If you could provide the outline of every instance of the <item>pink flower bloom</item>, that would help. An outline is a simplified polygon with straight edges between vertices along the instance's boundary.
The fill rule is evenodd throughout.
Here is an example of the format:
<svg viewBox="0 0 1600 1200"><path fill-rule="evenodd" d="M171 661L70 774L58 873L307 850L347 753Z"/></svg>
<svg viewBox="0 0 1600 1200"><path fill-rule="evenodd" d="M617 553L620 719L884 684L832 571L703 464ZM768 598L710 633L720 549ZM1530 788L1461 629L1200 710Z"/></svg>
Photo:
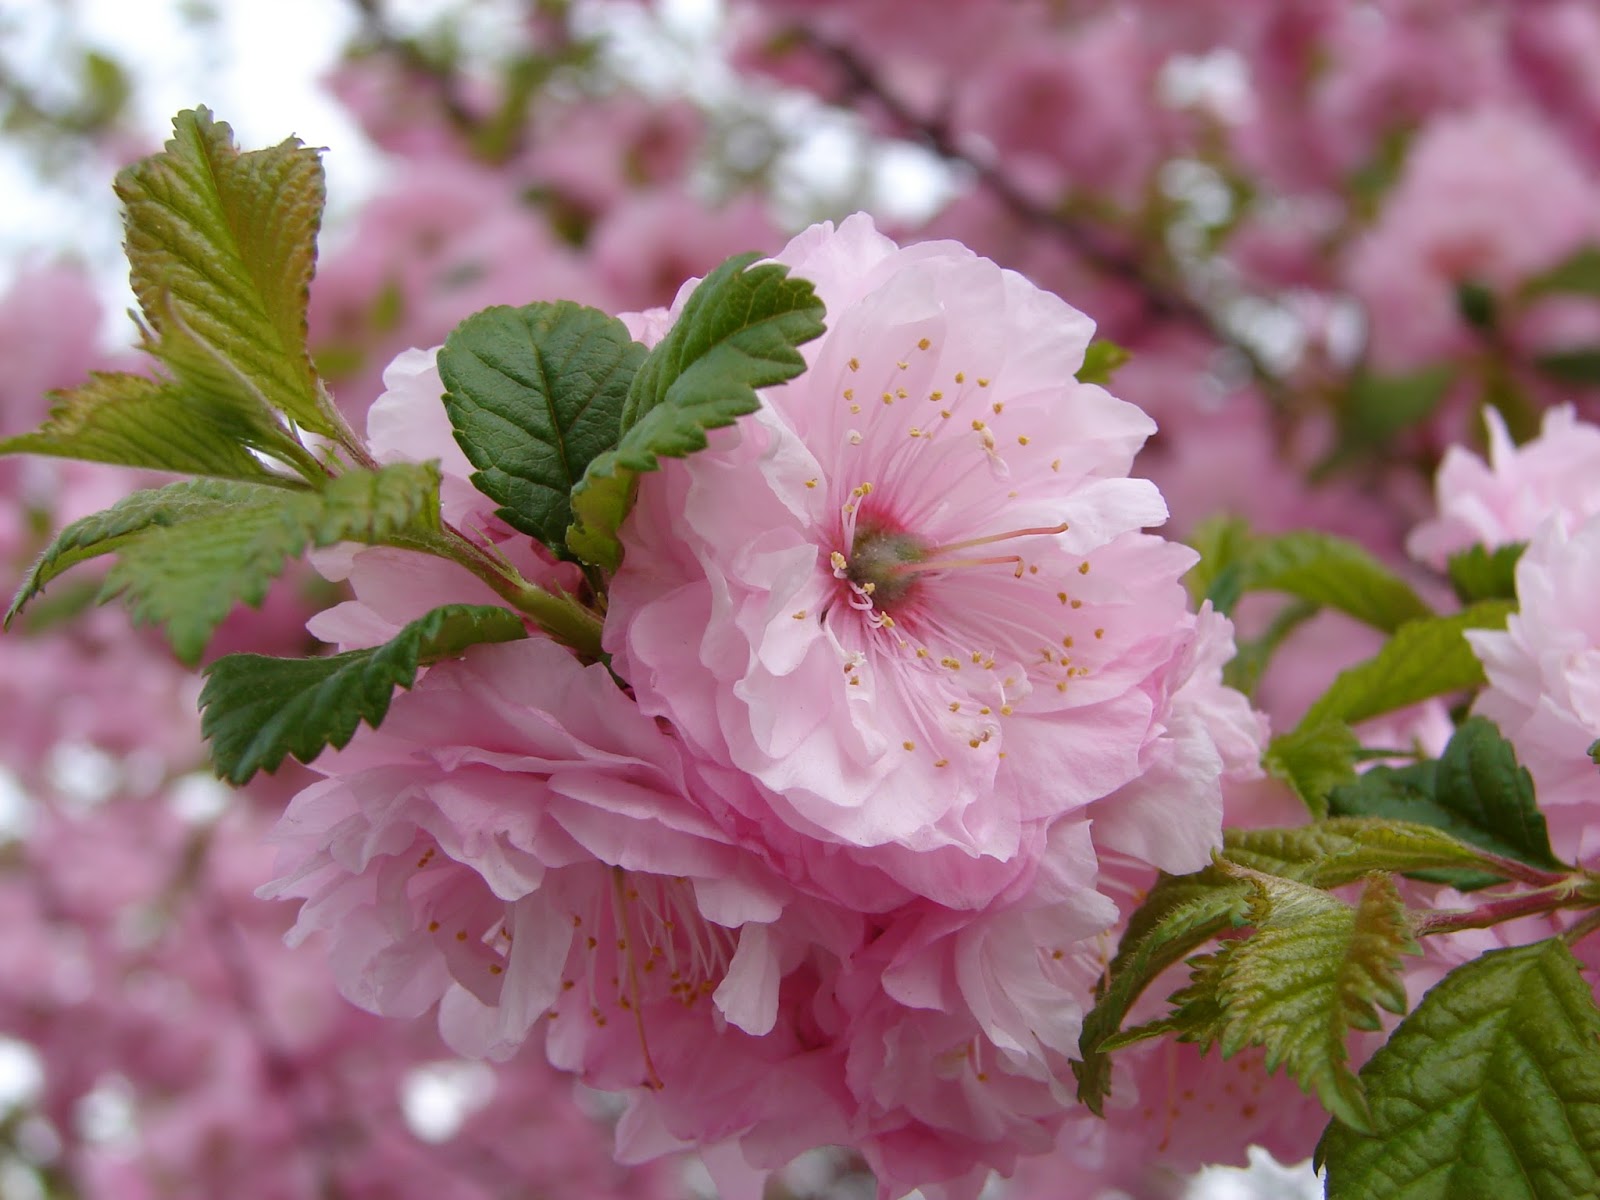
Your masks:
<svg viewBox="0 0 1600 1200"><path fill-rule="evenodd" d="M1458 314L1454 290L1465 281L1506 292L1600 236L1595 183L1545 125L1516 109L1486 108L1473 114L1439 117L1420 134L1377 224L1356 242L1348 262L1348 284L1369 310L1373 359L1382 370L1400 370L1467 349L1470 335Z"/></svg>
<svg viewBox="0 0 1600 1200"><path fill-rule="evenodd" d="M1600 588L1600 516L1594 516L1570 531L1554 516L1539 528L1515 570L1519 611L1509 618L1505 631L1475 630L1465 634L1485 668L1488 682L1473 711L1496 722L1534 778L1539 805L1551 827L1552 846L1559 857L1590 862L1600 851L1600 826L1593 817L1600 800L1600 770L1589 757L1589 748L1600 736L1600 610L1593 601Z"/></svg>
<svg viewBox="0 0 1600 1200"><path fill-rule="evenodd" d="M1168 705L1186 675L1173 667L1196 642L1229 637L1220 617L1198 627L1178 580L1194 559L1190 550L1138 531L1167 515L1153 485L1126 477L1134 453L1154 427L1139 410L1073 378L1093 326L1066 304L951 242L897 248L861 217L802 233L777 259L815 283L828 308L829 333L806 348L810 367L795 383L766 391L762 410L713 438L710 449L644 477L607 616L607 645L645 712L668 719L699 758L756 780L760 796L742 812L764 835L819 863L855 862L941 903L980 908L1024 871L1043 826L1102 800L1095 816L1130 839L1114 797L1149 771L1151 746L1169 735L1197 752L1171 771L1153 806L1140 812L1173 836L1142 846L1165 869L1196 870L1219 838L1221 757L1205 744L1230 739L1247 708L1195 708L1193 728L1167 729Z"/></svg>
<svg viewBox="0 0 1600 1200"><path fill-rule="evenodd" d="M1577 420L1570 405L1546 411L1540 435L1519 448L1512 441L1498 410L1485 409L1489 441L1489 462L1457 445L1449 448L1434 481L1438 515L1414 528L1407 545L1412 557L1442 570L1451 555L1477 544L1491 549L1529 539L1543 520L1553 517L1568 533L1588 517L1600 512L1600 427Z"/></svg>

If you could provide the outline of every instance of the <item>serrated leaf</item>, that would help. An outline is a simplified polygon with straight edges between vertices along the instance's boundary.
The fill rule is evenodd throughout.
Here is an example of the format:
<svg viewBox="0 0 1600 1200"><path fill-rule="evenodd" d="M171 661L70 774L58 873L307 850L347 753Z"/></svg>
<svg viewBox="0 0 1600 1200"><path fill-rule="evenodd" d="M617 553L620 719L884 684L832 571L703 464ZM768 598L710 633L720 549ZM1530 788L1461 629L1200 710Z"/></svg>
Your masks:
<svg viewBox="0 0 1600 1200"><path fill-rule="evenodd" d="M1572 955L1558 938L1531 945L1492 951L1450 973L1432 989L1361 1071L1372 1115L1369 1135L1333 1123L1318 1148L1318 1160L1326 1165L1328 1200L1564 1200L1600 1196L1600 1013Z"/></svg>
<svg viewBox="0 0 1600 1200"><path fill-rule="evenodd" d="M1330 811L1338 815L1390 817L1441 828L1461 841L1509 859L1551 870L1565 869L1551 850L1546 822L1536 806L1532 778L1516 759L1514 750L1490 721L1475 716L1460 725L1437 763L1430 762L1399 769L1376 767L1352 784L1337 788L1330 796ZM1496 876L1478 874L1462 890L1499 881ZM1461 881L1453 877L1447 881L1460 888Z"/></svg>
<svg viewBox="0 0 1600 1200"><path fill-rule="evenodd" d="M1319 606L1337 609L1375 628L1391 633L1407 622L1432 616L1431 610L1406 583L1357 544L1331 535L1305 530L1256 540L1244 561L1241 589L1282 591Z"/></svg>
<svg viewBox="0 0 1600 1200"><path fill-rule="evenodd" d="M1374 1030L1381 1027L1377 1008L1403 1014L1406 996L1399 970L1403 955L1416 952L1403 903L1389 875L1371 874L1354 908L1319 889L1269 874L1247 873L1255 891L1250 914L1255 933L1235 943L1215 974L1216 995L1222 1012L1220 1046L1225 1057L1253 1044L1265 1047L1268 1071L1281 1064L1339 1120L1360 1130L1368 1127L1369 1117L1361 1086L1349 1067L1345 1039L1351 1029Z"/></svg>
<svg viewBox="0 0 1600 1200"><path fill-rule="evenodd" d="M501 506L498 514L514 527L564 554L566 529L572 520L570 494L595 456L617 445L622 409L632 381L647 353L617 318L568 302L490 308L467 319L448 336L437 363L446 388L444 403L461 447L475 467L472 483Z"/></svg>
<svg viewBox="0 0 1600 1200"><path fill-rule="evenodd" d="M133 493L109 509L87 516L67 526L53 539L30 570L4 618L6 626L51 581L76 564L115 551L128 540L156 527L177 525L239 506L269 504L280 498L256 485L214 480L196 480Z"/></svg>
<svg viewBox="0 0 1600 1200"><path fill-rule="evenodd" d="M1475 848L1434 827L1420 823L1360 817L1332 817L1298 827L1225 830L1222 856L1225 862L1320 888L1340 887L1376 871L1411 873L1426 870L1482 867L1485 861Z"/></svg>
<svg viewBox="0 0 1600 1200"><path fill-rule="evenodd" d="M289 754L308 764L327 746L344 747L362 722L378 728L388 710L395 687L411 688L420 666L458 655L471 644L517 640L527 635L521 619L508 610L492 606L446 605L404 626L394 638L381 646L318 658L278 658L246 654L227 655L209 666L200 699L203 736L210 742L217 774L239 786L259 771L273 772Z"/></svg>
<svg viewBox="0 0 1600 1200"><path fill-rule="evenodd" d="M1132 356L1128 350L1103 336L1092 341L1086 349L1083 363L1074 376L1080 383L1103 385L1110 383L1117 369L1129 361Z"/></svg>
<svg viewBox="0 0 1600 1200"><path fill-rule="evenodd" d="M254 428L247 415L195 403L176 382L120 373L93 373L89 382L74 389L53 393L54 402L45 423L36 431L0 441L0 454L29 453L179 473L260 482L287 483L284 477L271 473L245 446L265 442L276 444L269 431Z"/></svg>
<svg viewBox="0 0 1600 1200"><path fill-rule="evenodd" d="M1490 551L1480 544L1450 556L1447 563L1448 576L1459 601L1466 606L1485 600L1515 600L1515 567L1526 547L1526 542L1514 542Z"/></svg>
<svg viewBox="0 0 1600 1200"><path fill-rule="evenodd" d="M1099 1115L1110 1088L1109 1042L1114 1038L1132 1005L1150 982L1194 949L1235 924L1244 914L1249 887L1212 867L1184 877L1163 876L1131 917L1094 1009L1085 1017L1080 1037L1081 1059L1071 1064L1078 1083L1078 1098Z"/></svg>
<svg viewBox="0 0 1600 1200"><path fill-rule="evenodd" d="M374 472L354 471L332 480L322 492L291 492L260 488L256 501L198 513L178 524L153 525L118 545L118 560L106 578L104 596L121 595L136 621L164 624L175 653L188 664L198 660L214 629L238 603L259 604L288 561L310 547L345 541L381 544L438 530L438 472L436 463L397 463Z"/></svg>
<svg viewBox="0 0 1600 1200"><path fill-rule="evenodd" d="M760 406L755 389L779 384L801 373L806 364L796 348L823 333L824 309L809 282L789 277L785 267L771 263L750 267L755 255L742 255L721 264L691 293L675 326L649 354L634 377L623 411L619 445L593 459L570 497L574 519L565 536L569 549L583 561L614 571L622 553L615 535L634 498L637 474L657 469L660 456L682 457L706 446L706 430L727 425Z"/></svg>
<svg viewBox="0 0 1600 1200"><path fill-rule="evenodd" d="M306 347L306 306L325 191L319 154L292 138L271 149L241 153L234 145L230 127L200 108L178 114L166 150L127 167L117 176L116 191L123 204L132 287L156 339L152 351L165 359L167 348L194 367L196 346L221 359L232 379L222 385L244 389L313 432L334 435Z"/></svg>
<svg viewBox="0 0 1600 1200"><path fill-rule="evenodd" d="M1271 738L1261 763L1269 773L1289 785L1314 816L1323 817L1327 811L1326 797L1333 788L1356 778L1354 765L1361 746L1353 731L1343 721L1331 720L1312 723L1307 719L1297 728Z"/></svg>
<svg viewBox="0 0 1600 1200"><path fill-rule="evenodd" d="M1352 724L1439 695L1480 685L1485 681L1481 665L1462 634L1465 629L1502 628L1513 606L1505 601L1488 601L1456 614L1413 621L1401 626L1375 656L1340 673L1326 693L1312 705L1302 723L1308 726L1332 719Z"/></svg>

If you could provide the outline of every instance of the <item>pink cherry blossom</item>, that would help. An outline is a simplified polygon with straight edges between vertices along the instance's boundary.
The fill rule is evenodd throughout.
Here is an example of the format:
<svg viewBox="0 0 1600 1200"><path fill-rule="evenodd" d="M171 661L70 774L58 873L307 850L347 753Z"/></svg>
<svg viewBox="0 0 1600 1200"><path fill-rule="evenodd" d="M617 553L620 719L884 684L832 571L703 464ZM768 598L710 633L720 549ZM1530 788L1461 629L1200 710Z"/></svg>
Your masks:
<svg viewBox="0 0 1600 1200"><path fill-rule="evenodd" d="M1420 135L1377 223L1353 247L1347 264L1350 287L1368 308L1374 361L1384 370L1400 370L1464 350L1470 343L1469 331L1457 313L1455 289L1467 281L1504 292L1557 263L1600 234L1595 183L1544 125L1519 109L1486 107L1474 113L1436 118Z"/></svg>
<svg viewBox="0 0 1600 1200"><path fill-rule="evenodd" d="M1600 851L1600 828L1593 819L1594 807L1600 800L1600 769L1589 756L1590 747L1600 738L1600 611L1593 602L1600 584L1600 516L1593 516L1569 531L1556 517L1540 526L1515 569L1519 611L1509 618L1505 630L1471 630L1466 635L1483 664L1488 682L1473 711L1496 722L1534 778L1539 804L1551 827L1552 845L1558 855L1589 864Z"/></svg>
<svg viewBox="0 0 1600 1200"><path fill-rule="evenodd" d="M699 757L759 782L760 806L743 814L774 837L786 829L804 839L798 853L839 855L886 872L914 892L960 906L980 906L1019 876L1034 827L1113 795L1146 772L1145 751L1159 737L1172 664L1198 636L1179 578L1193 560L1188 550L1139 531L1166 518L1159 493L1126 471L1152 425L1139 410L1072 378L1093 327L1057 298L949 242L898 248L861 217L802 233L777 259L816 284L829 312L829 333L807 347L810 369L795 383L766 391L764 407L697 455L643 478L607 620L607 645L645 712L668 719ZM1179 769L1161 801L1168 827L1185 829L1156 859L1170 870L1202 866L1218 834L1220 759ZM1219 738L1213 709L1184 740Z"/></svg>
<svg viewBox="0 0 1600 1200"><path fill-rule="evenodd" d="M1488 462L1458 445L1448 449L1436 475L1435 488L1438 515L1414 528L1406 544L1412 556L1441 571L1451 555L1477 544L1492 549L1529 539L1544 520L1553 518L1569 533L1586 518L1600 512L1600 427L1577 419L1570 405L1546 411L1539 436L1519 447L1514 444L1498 411L1487 407L1484 414L1488 432Z"/></svg>

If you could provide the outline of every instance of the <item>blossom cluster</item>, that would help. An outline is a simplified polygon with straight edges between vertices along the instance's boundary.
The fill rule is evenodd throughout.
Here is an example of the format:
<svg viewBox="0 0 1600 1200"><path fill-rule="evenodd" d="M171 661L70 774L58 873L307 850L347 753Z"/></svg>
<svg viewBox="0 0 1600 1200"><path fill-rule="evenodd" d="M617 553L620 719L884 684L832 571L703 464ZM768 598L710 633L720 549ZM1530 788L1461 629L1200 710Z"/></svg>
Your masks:
<svg viewBox="0 0 1600 1200"><path fill-rule="evenodd" d="M327 931L344 994L378 1013L414 1018L438 1003L442 1033L461 1052L505 1058L539 1037L551 1062L629 1098L618 1150L629 1161L695 1145L731 1195L812 1145L857 1147L885 1188L974 1197L990 1171L1051 1148L1071 1105L1068 1068L1119 911L1102 860L1190 872L1220 844L1223 781L1256 774L1262 722L1220 676L1232 648L1229 622L1207 608L1192 613L1180 580L1195 554L1144 530L1167 516L1156 488L1127 474L1151 421L1098 386L1075 381L1093 325L1062 301L950 242L900 248L857 217L802 233L775 260L814 283L831 316L799 379L764 392L760 410L643 480L608 594L603 665L544 638L481 647L431 669L374 730L314 767L327 776L292 799L279 832L286 872L270 893L304 898L298 931ZM335 555L356 597L312 622L317 634L346 648L374 643L443 600L477 599L449 570L398 549ZM448 428L431 355L397 359L368 421L374 452L391 461L444 442ZM446 453L446 506L455 519L496 539L494 506L458 485L466 464ZM672 310L628 318L637 335L654 341L676 320Z"/></svg>

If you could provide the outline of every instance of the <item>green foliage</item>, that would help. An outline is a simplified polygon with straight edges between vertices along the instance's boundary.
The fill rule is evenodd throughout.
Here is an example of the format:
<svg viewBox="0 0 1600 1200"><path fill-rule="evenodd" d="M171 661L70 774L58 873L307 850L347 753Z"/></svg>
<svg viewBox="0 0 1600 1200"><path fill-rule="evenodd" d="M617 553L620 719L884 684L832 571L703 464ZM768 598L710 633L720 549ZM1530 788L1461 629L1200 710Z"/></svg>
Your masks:
<svg viewBox="0 0 1600 1200"><path fill-rule="evenodd" d="M1286 783L1306 805L1313 816L1326 816L1327 796L1335 787L1354 780L1356 776L1354 765L1361 748L1359 741L1347 723L1337 720L1311 722L1308 718L1294 729L1272 738L1263 757L1263 765L1272 775Z"/></svg>
<svg viewBox="0 0 1600 1200"><path fill-rule="evenodd" d="M575 520L567 532L567 547L583 561L611 570L620 564L621 549L615 534L632 503L638 474L658 468L658 456L682 457L706 446L706 430L729 424L760 406L756 388L777 385L803 372L805 364L796 347L823 333L823 306L808 281L788 277L787 269L774 263L751 267L756 255L742 255L724 262L695 289L670 333L650 352L634 377L622 412L620 443L593 460L570 497Z"/></svg>
<svg viewBox="0 0 1600 1200"><path fill-rule="evenodd" d="M1080 1038L1081 1060L1072 1062L1080 1100L1099 1116L1110 1089L1110 1050L1117 1047L1112 1043L1131 1006L1151 981L1190 952L1244 919L1250 889L1247 884L1225 874L1220 868L1214 867L1183 877L1163 876L1131 917L1094 1008L1085 1019Z"/></svg>
<svg viewBox="0 0 1600 1200"><path fill-rule="evenodd" d="M1506 601L1486 601L1454 615L1413 620L1401 626L1375 656L1342 672L1311 707L1295 729L1272 739L1262 761L1270 772L1290 785L1316 816L1326 815L1328 794L1334 787L1354 781L1359 742L1349 728L1351 724L1440 695L1483 684L1483 669L1462 634L1465 629L1502 627L1514 605Z"/></svg>
<svg viewBox="0 0 1600 1200"><path fill-rule="evenodd" d="M1516 759L1514 750L1491 722L1474 716L1459 727L1439 760L1400 768L1374 767L1355 782L1334 788L1329 798L1330 812L1337 815L1393 818L1441 828L1460 840L1503 857L1546 870L1567 870L1551 851L1545 819L1536 806L1532 778ZM1426 877L1467 890L1500 881L1496 875L1474 872L1425 873Z"/></svg>
<svg viewBox="0 0 1600 1200"><path fill-rule="evenodd" d="M1305 601L1340 611L1378 629L1391 633L1408 622L1432 616L1431 610L1405 582L1352 541L1313 531L1299 531L1257 540L1243 564L1241 586L1244 591L1264 590L1285 592Z"/></svg>
<svg viewBox="0 0 1600 1200"><path fill-rule="evenodd" d="M1363 372L1355 377L1339 411L1340 449L1335 452L1335 460L1389 441L1397 434L1427 419L1435 411L1454 380L1454 368L1449 365L1436 365L1403 375L1379 375Z"/></svg>
<svg viewBox="0 0 1600 1200"><path fill-rule="evenodd" d="M1264 874L1270 874L1320 888L1339 887L1377 871L1410 873L1453 868L1488 868L1492 866L1475 848L1436 828L1415 822L1349 817L1335 817L1295 827L1225 831L1224 861Z"/></svg>
<svg viewBox="0 0 1600 1200"><path fill-rule="evenodd" d="M1080 383L1103 385L1109 384L1117 370L1131 359L1132 355L1127 349L1101 336L1091 342L1085 352L1083 364L1074 376Z"/></svg>
<svg viewBox="0 0 1600 1200"><path fill-rule="evenodd" d="M1242 518L1218 515L1200 522L1190 534L1188 544L1200 554L1200 559L1184 578L1196 605L1208 598L1219 613L1230 613L1243 593L1245 564L1253 550L1255 541L1247 522Z"/></svg>
<svg viewBox="0 0 1600 1200"><path fill-rule="evenodd" d="M1582 346L1536 355L1533 360L1535 366L1543 373L1558 383L1580 387L1592 387L1600 385L1600 346Z"/></svg>
<svg viewBox="0 0 1600 1200"><path fill-rule="evenodd" d="M239 153L230 128L201 108L178 114L166 150L123 169L115 189L124 206L131 283L151 332L151 350L181 378L216 396L231 396L236 407L271 406L307 430L331 436L337 431L306 350L306 306L324 197L323 174L318 154L292 138L271 149Z"/></svg>
<svg viewBox="0 0 1600 1200"><path fill-rule="evenodd" d="M1329 1200L1566 1200L1600 1195L1600 1014L1570 952L1558 939L1492 952L1456 970L1434 987L1360 1072L1372 1113L1368 1132L1332 1123L1317 1150L1326 1168Z"/></svg>
<svg viewBox="0 0 1600 1200"><path fill-rule="evenodd" d="M1249 915L1254 935L1228 944L1226 952L1204 966L1196 983L1201 991L1215 988L1215 1002L1206 1006L1225 1057L1251 1045L1264 1046L1268 1071L1281 1064L1339 1120L1360 1130L1369 1126L1362 1090L1349 1066L1345 1040L1350 1029L1380 1029L1377 1007L1403 1014L1406 998L1399 971L1402 955L1418 952L1408 928L1404 905L1388 874L1370 874L1359 901L1353 908L1320 889L1280 877L1240 869L1254 889Z"/></svg>
<svg viewBox="0 0 1600 1200"><path fill-rule="evenodd" d="M214 630L236 603L259 604L287 561L311 547L346 541L380 544L402 541L438 530L438 473L436 463L390 465L376 472L354 471L331 481L323 491L294 492L237 483L231 489L181 484L75 524L45 553L51 575L84 558L115 550L119 559L106 578L103 596L122 595L136 620L163 623L176 654L187 663L197 662ZM13 611L27 598L20 593Z"/></svg>
<svg viewBox="0 0 1600 1200"><path fill-rule="evenodd" d="M7 626L51 581L77 563L115 551L127 541L155 528L176 525L225 512L232 506L269 505L275 497L258 486L215 480L198 480L134 493L110 508L83 518L64 528L43 551L19 589L4 619Z"/></svg>
<svg viewBox="0 0 1600 1200"><path fill-rule="evenodd" d="M1462 633L1468 629L1502 628L1513 606L1503 601L1488 601L1453 615L1414 621L1402 626L1375 656L1341 673L1308 712L1304 723L1333 719L1354 723L1440 695L1481 685L1484 681L1482 667Z"/></svg>
<svg viewBox="0 0 1600 1200"><path fill-rule="evenodd" d="M202 732L210 742L217 774L235 784L245 784L258 770L274 771L288 754L309 764L327 746L344 747L363 721L376 729L386 715L395 687L410 688L420 666L459 655L471 644L516 640L526 635L522 620L508 610L492 606L445 605L404 626L393 639L381 646L319 658L278 658L246 654L229 655L208 666L201 698Z"/></svg>
<svg viewBox="0 0 1600 1200"><path fill-rule="evenodd" d="M451 333L439 355L439 370L447 390L443 401L464 452L477 469L472 478L478 489L502 506L498 514L514 527L533 536L558 553L565 553L565 534L573 516L569 496L593 459L616 445L623 407L629 388L647 352L615 317L568 302L490 308L467 319Z"/></svg>
<svg viewBox="0 0 1600 1200"><path fill-rule="evenodd" d="M1458 598L1464 606L1488 600L1516 600L1515 567L1526 547L1525 541L1502 545L1491 552L1479 544L1450 556L1447 565L1448 577Z"/></svg>
<svg viewBox="0 0 1600 1200"><path fill-rule="evenodd" d="M1582 247L1557 266L1530 280L1521 289L1523 296L1532 297L1555 293L1600 296L1600 246L1590 244Z"/></svg>
<svg viewBox="0 0 1600 1200"><path fill-rule="evenodd" d="M33 432L0 441L0 454L27 453L71 458L149 469L257 482L289 484L288 478L270 472L246 447L283 453L286 437L271 421L258 419L251 410L200 405L175 382L119 373L94 373L88 383L53 395L54 403L45 424Z"/></svg>

